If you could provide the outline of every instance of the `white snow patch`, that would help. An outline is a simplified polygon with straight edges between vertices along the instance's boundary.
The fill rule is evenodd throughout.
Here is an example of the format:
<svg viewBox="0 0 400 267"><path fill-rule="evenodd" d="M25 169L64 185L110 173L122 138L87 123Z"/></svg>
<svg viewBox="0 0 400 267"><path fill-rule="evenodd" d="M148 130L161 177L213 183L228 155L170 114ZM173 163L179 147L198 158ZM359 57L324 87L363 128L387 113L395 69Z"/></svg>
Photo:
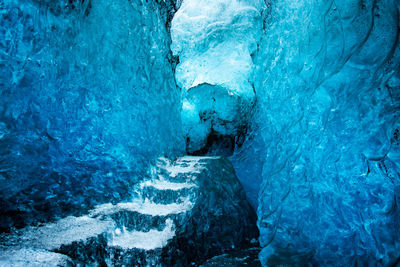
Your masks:
<svg viewBox="0 0 400 267"><path fill-rule="evenodd" d="M199 166L195 166L195 164L192 164L188 166L178 166L180 165L167 166L165 169L170 173L168 174L172 177L176 177L178 174L191 173L200 173L203 168L202 168Z"/></svg>
<svg viewBox="0 0 400 267"><path fill-rule="evenodd" d="M177 162L188 161L194 161L199 162L201 160L218 159L222 157L219 156L184 156L179 158L178 157Z"/></svg>
<svg viewBox="0 0 400 267"><path fill-rule="evenodd" d="M122 232L116 233L113 235L112 240L108 241L108 246L119 247L125 249L135 249L133 248L148 250L152 250L164 247L168 242L171 239L175 236L175 232L174 225L171 219L167 219L165 228L161 231L155 230L151 230L147 232L135 231L128 231L124 229Z"/></svg>
<svg viewBox="0 0 400 267"><path fill-rule="evenodd" d="M192 208L193 204L187 198L183 203L159 204L152 202L147 199L143 201L139 200L133 202L121 203L114 205L110 203L99 205L95 209L91 211L91 216L112 214L122 210L136 212L143 214L154 216L164 216L172 214L177 214L181 213L186 212Z"/></svg>
<svg viewBox="0 0 400 267"><path fill-rule="evenodd" d="M54 223L45 224L44 226L34 228L30 227L24 230L21 238L25 245L42 248L50 250L59 248L62 244L70 244L76 241L84 241L90 237L94 237L104 232L110 231L111 229L115 228L113 220L102 220L86 216L76 217L70 216L65 218L61 219Z"/></svg>
<svg viewBox="0 0 400 267"><path fill-rule="evenodd" d="M159 161L159 162L157 166L168 171L170 177L175 177L179 174L191 173L196 174L194 173L199 173L204 169L205 169L206 162L202 162L202 160L207 159L215 159L220 157L209 157L185 156L180 158L179 158L174 162L167 161L165 160Z"/></svg>
<svg viewBox="0 0 400 267"><path fill-rule="evenodd" d="M193 183L179 183L171 182L162 178L158 179L160 180L149 180L144 182L140 185L142 189L145 187L154 187L155 189L162 190L172 190L176 191L181 190L187 188L192 188L197 186Z"/></svg>
<svg viewBox="0 0 400 267"><path fill-rule="evenodd" d="M65 255L61 254L40 249L25 248L15 247L9 247L4 250L0 250L0 266L6 267L10 266L15 267L38 266L68 266L68 263L72 263L69 257Z"/></svg>

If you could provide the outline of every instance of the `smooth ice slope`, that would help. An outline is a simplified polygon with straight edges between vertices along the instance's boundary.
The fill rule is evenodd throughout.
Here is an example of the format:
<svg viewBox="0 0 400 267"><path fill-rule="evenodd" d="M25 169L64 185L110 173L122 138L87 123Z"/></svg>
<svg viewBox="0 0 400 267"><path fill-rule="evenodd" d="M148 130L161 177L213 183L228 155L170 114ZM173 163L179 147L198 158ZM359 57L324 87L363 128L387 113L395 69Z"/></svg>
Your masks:
<svg viewBox="0 0 400 267"><path fill-rule="evenodd" d="M258 212L261 244L264 248L261 254L263 265L295 264L312 263L319 265L344 266L389 266L399 262L400 252L400 190L399 132L400 98L399 2L392 0L364 1L347 0L341 1L294 0L276 1L269 1L265 24L265 30L255 62L257 66L255 88L258 98L252 133L243 147L236 155L238 174L246 174L250 181L257 181L258 177L263 177L259 195Z"/></svg>
<svg viewBox="0 0 400 267"><path fill-rule="evenodd" d="M261 1L225 0L185 0L175 15L171 24L172 50L175 56L179 56L179 63L175 74L177 85L183 89L183 103L182 112L183 130L187 140L187 152L193 152L201 149L206 145L207 137L212 134L238 136L247 123L247 116L255 100L255 94L253 86L253 62L252 55L255 51L262 32L262 26L261 7L265 4Z"/></svg>
<svg viewBox="0 0 400 267"><path fill-rule="evenodd" d="M99 202L127 197L130 184L136 182L139 173L144 173L148 162L160 155L175 155L183 149L179 110L180 96L175 84L171 65L170 40L166 27L167 19L167 8L163 2L137 0L133 1L118 0L74 1L25 1L5 0L0 3L0 160L0 206L1 211L0 228L25 224L37 220L46 220L48 216L78 212Z"/></svg>

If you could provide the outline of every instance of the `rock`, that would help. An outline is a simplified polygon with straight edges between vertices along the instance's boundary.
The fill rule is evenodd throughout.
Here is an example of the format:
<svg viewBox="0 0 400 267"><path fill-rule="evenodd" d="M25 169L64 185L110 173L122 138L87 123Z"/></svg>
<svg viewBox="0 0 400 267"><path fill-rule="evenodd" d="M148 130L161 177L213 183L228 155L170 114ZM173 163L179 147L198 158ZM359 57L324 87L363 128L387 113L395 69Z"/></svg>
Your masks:
<svg viewBox="0 0 400 267"><path fill-rule="evenodd" d="M48 253L58 260L70 258L74 264L125 265L137 266L150 265L162 266L200 264L211 257L237 249L250 246L250 240L258 235L255 214L247 201L243 190L237 179L230 161L221 157L182 157L173 162L164 158L159 159L150 179L146 179L136 186L133 193L136 197L130 202L120 203L108 203L99 205L84 216L77 217L71 216L37 227L28 227L12 234L3 234L0 244L4 248L1 260L8 263L17 261L23 253L28 250L32 258L40 258L43 253Z"/></svg>

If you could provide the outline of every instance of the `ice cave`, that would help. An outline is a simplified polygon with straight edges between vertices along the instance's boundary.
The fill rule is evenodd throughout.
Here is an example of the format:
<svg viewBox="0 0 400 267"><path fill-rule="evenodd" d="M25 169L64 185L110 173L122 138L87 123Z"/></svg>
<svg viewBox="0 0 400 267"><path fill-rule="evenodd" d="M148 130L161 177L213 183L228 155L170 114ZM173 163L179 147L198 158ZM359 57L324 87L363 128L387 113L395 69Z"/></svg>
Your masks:
<svg viewBox="0 0 400 267"><path fill-rule="evenodd" d="M400 266L400 0L0 0L0 266L256 266Z"/></svg>

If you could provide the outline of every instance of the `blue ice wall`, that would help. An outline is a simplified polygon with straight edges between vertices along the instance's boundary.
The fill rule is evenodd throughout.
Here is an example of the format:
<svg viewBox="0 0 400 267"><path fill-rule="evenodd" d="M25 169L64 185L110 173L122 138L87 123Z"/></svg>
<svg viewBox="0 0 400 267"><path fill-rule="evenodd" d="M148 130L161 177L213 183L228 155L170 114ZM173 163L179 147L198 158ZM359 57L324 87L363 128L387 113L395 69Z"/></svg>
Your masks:
<svg viewBox="0 0 400 267"><path fill-rule="evenodd" d="M400 138L400 87L399 2L394 0L360 1L300 0L270 1L266 3L264 33L254 62L257 66L255 88L257 95L257 106L253 121L253 130L245 144L236 154L234 160L239 175L246 175L255 192L261 180L258 201L258 222L261 234L260 241L263 248L260 258L265 265L272 266L279 264L315 264L323 266L389 266L399 261L400 253Z"/></svg>
<svg viewBox="0 0 400 267"><path fill-rule="evenodd" d="M177 50L176 56L183 56L177 72L184 77L189 67L201 69L201 78L189 76L187 87L208 83L251 91L256 103L250 114L248 137L241 147L237 147L231 160L253 206L257 207L260 243L263 248L260 257L264 265L295 265L312 264L324 266L372 265L390 266L400 262L400 91L399 0L276 0L260 1L222 1L221 13L190 8L200 21L197 31L187 26L182 27L187 53ZM177 61L171 54L168 27L171 22L171 1L126 0L75 0L43 1L2 0L0 7L0 230L79 213L98 203L129 198L131 185L145 175L149 162L159 155L173 157L184 150L180 120L181 94L175 85L173 69ZM230 8L233 2L252 7L249 14ZM257 17L253 28L241 23ZM253 30L257 37L251 40L248 30ZM236 55L237 50L247 52L241 57ZM194 1L201 4L217 2L209 1ZM258 15L264 17L263 26ZM202 38L191 39L192 34Z"/></svg>
<svg viewBox="0 0 400 267"><path fill-rule="evenodd" d="M184 149L180 123L180 93L175 84L171 63L170 40L167 28L168 8L164 2L139 0L47 1L27 1L5 0L0 2L0 179L1 227L18 226L37 220L45 220L65 213L78 212L104 200L125 198L129 195L129 185L135 182L146 171L147 163L161 155L173 157Z"/></svg>

